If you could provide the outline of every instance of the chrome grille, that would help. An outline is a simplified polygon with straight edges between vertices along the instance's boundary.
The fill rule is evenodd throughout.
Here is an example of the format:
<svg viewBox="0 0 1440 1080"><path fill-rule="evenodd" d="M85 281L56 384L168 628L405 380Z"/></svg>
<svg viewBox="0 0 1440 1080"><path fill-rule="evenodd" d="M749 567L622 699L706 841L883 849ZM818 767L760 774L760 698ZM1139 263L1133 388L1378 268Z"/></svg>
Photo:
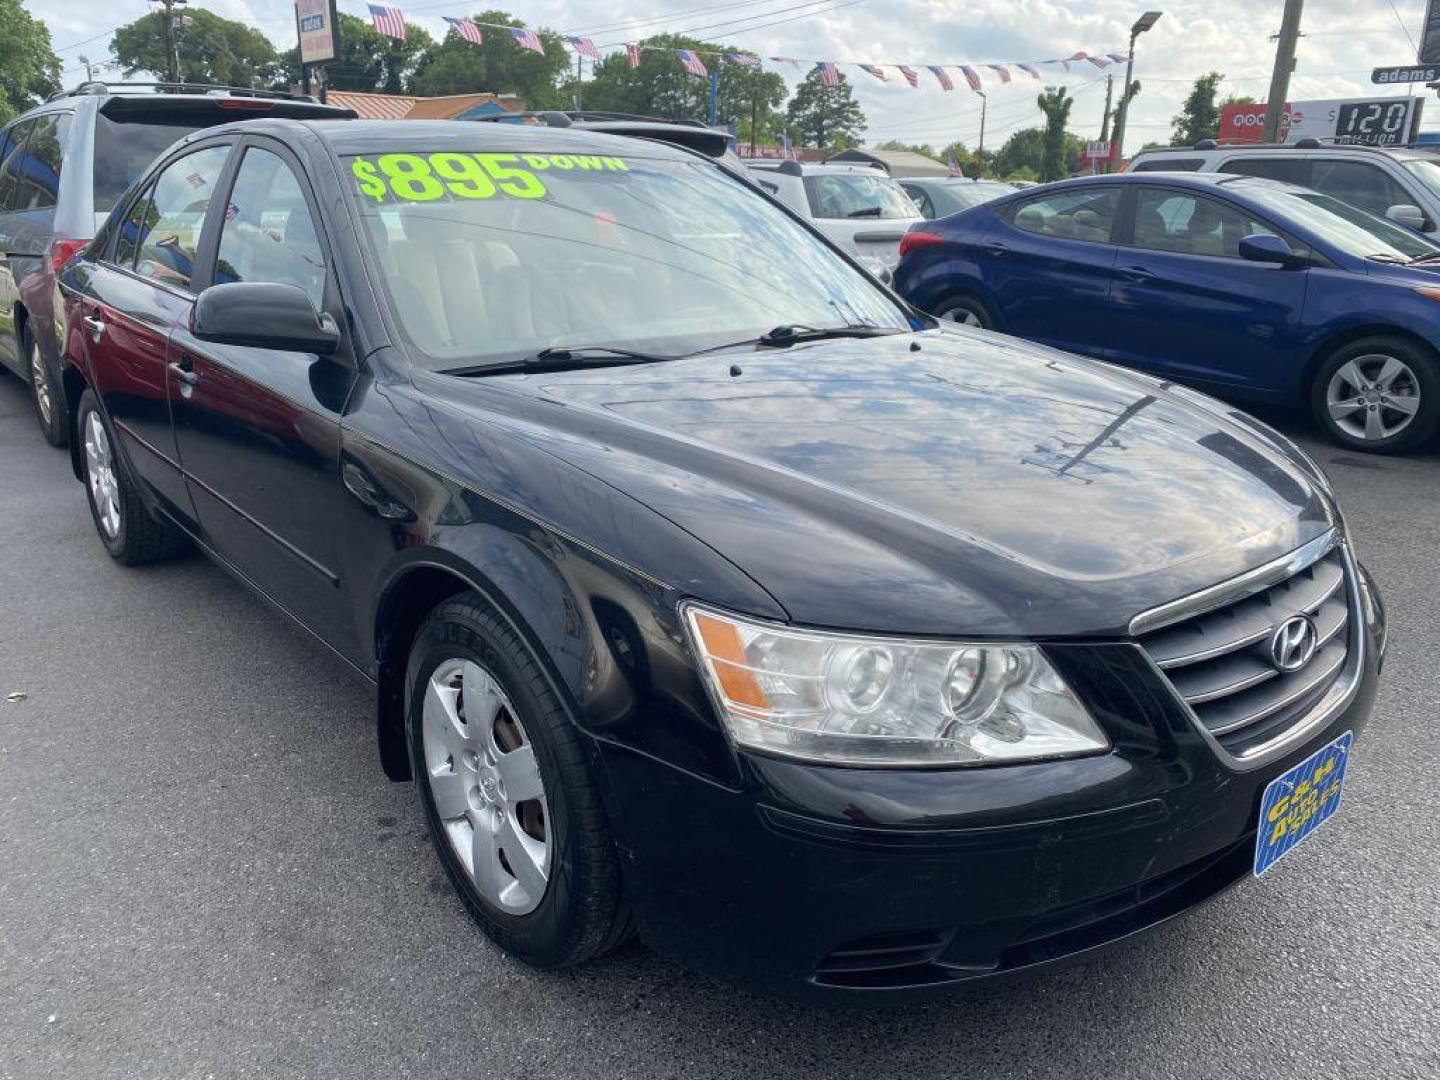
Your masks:
<svg viewBox="0 0 1440 1080"><path fill-rule="evenodd" d="M1344 551L1331 536L1259 576L1216 591L1207 604L1203 596L1191 605L1184 601L1136 621L1137 639L1203 725L1228 750L1236 754L1281 732L1318 705L1345 669L1351 650L1350 590ZM1311 658L1296 671L1282 671L1271 654L1271 641L1280 626L1295 615L1307 615L1315 626L1317 643Z"/></svg>

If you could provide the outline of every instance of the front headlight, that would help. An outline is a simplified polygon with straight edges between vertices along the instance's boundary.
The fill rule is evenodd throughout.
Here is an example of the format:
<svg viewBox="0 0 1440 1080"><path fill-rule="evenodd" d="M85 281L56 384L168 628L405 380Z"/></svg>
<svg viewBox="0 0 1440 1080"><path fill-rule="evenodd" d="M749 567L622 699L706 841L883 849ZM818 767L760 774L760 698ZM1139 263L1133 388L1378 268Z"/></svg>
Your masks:
<svg viewBox="0 0 1440 1080"><path fill-rule="evenodd" d="M1109 749L1109 740L1035 645L944 642L874 637L794 629L687 605L683 614L708 687L732 738L745 747L827 763L882 766L975 765L1092 753Z"/></svg>

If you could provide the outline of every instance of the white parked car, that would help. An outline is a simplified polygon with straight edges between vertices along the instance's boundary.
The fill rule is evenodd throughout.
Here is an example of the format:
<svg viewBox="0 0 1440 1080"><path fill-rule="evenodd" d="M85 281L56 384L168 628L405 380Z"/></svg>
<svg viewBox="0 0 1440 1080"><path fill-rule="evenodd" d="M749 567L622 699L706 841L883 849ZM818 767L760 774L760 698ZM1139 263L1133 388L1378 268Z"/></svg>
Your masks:
<svg viewBox="0 0 1440 1080"><path fill-rule="evenodd" d="M808 163L793 161L767 162L746 162L759 185L802 216L810 220L833 241L857 258L871 272L885 280L899 259L899 242L911 225L924 220L919 209L896 181L881 169L864 164Z"/></svg>

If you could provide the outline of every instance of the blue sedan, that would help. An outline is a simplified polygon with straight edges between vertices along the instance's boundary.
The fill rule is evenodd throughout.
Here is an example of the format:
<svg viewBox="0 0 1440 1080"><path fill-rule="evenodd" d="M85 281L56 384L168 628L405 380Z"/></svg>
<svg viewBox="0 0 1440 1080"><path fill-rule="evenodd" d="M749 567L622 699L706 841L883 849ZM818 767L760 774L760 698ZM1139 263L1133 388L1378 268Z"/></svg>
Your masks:
<svg viewBox="0 0 1440 1080"><path fill-rule="evenodd" d="M1315 191L1263 179L1227 175L1146 173L1087 178L1034 189L913 228L903 242L894 285L907 300L937 316L1005 332L1184 381L1219 394L1264 402L1305 405L1337 443L1376 453L1403 450L1431 439L1440 424L1440 245Z"/></svg>

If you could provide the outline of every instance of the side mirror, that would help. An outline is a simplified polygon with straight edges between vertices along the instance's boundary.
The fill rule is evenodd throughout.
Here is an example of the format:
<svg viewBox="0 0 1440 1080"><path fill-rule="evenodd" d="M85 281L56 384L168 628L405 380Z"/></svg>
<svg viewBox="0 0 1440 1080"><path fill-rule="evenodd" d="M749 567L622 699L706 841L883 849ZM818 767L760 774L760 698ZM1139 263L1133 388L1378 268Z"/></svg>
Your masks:
<svg viewBox="0 0 1440 1080"><path fill-rule="evenodd" d="M1388 207L1385 216L1391 221L1416 231L1424 231L1427 223L1425 215L1419 207L1411 204L1398 204Z"/></svg>
<svg viewBox="0 0 1440 1080"><path fill-rule="evenodd" d="M191 332L200 340L223 344L329 355L339 345L339 332L332 319L316 312L305 290L291 284L236 282L210 286L199 295L191 316Z"/></svg>
<svg viewBox="0 0 1440 1080"><path fill-rule="evenodd" d="M1260 233L1244 237L1239 241L1238 250L1241 258L1252 262L1274 264L1289 268L1297 267L1303 265L1303 259L1295 254L1281 237L1271 234Z"/></svg>

